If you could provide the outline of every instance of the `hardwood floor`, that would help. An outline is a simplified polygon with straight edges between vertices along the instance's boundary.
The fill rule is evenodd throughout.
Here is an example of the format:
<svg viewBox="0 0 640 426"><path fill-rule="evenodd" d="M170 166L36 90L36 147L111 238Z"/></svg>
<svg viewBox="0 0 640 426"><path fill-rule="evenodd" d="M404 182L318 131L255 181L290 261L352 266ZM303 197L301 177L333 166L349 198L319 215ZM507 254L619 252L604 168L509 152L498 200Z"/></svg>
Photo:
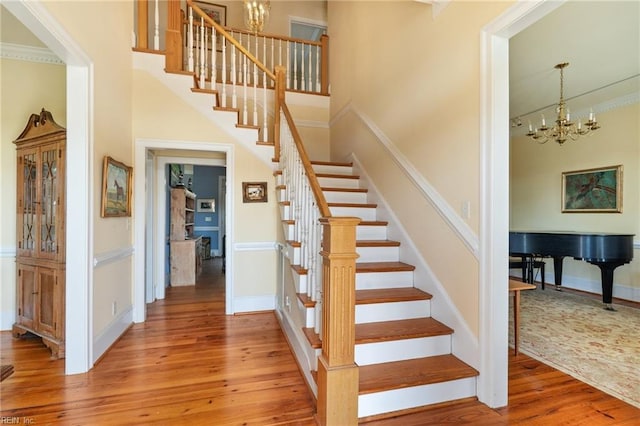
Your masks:
<svg viewBox="0 0 640 426"><path fill-rule="evenodd" d="M149 305L147 323L133 325L89 373L64 377L64 360L50 360L48 351L38 338L12 339L10 332L1 332L1 364L13 364L15 373L0 383L1 423L7 423L17 416L19 424L52 425L120 425L143 424L246 425L314 425L314 401L304 382L273 313L224 316L224 280L220 272L220 259L207 262L196 286L170 288L165 300ZM369 421L367 425L421 425L462 424L485 425L639 425L640 410L614 398L524 355L509 356L509 407L493 410L473 399L434 407L429 410L397 417Z"/></svg>

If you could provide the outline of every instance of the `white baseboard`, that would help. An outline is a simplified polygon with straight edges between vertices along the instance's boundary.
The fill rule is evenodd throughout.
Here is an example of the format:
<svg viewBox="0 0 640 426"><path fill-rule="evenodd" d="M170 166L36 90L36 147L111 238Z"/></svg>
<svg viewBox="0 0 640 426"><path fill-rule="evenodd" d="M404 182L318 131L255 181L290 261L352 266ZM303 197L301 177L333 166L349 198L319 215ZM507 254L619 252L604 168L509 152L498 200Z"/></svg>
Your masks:
<svg viewBox="0 0 640 426"><path fill-rule="evenodd" d="M258 296L236 297L233 300L233 307L235 313L251 312L271 310L275 310L276 302L276 295L266 295L264 296Z"/></svg>
<svg viewBox="0 0 640 426"><path fill-rule="evenodd" d="M133 307L129 306L126 310L122 311L106 329L98 336L94 339L93 346L93 358L92 362L93 364L117 341L133 322Z"/></svg>
<svg viewBox="0 0 640 426"><path fill-rule="evenodd" d="M581 291L593 294L602 295L602 285L600 281L595 281L569 275L563 274L562 279L562 287ZM613 297L616 298L640 303L640 288L626 286L614 283L613 288ZM549 272L545 272L545 283L554 285L555 279L553 271ZM521 272L511 271L509 275L521 278Z"/></svg>

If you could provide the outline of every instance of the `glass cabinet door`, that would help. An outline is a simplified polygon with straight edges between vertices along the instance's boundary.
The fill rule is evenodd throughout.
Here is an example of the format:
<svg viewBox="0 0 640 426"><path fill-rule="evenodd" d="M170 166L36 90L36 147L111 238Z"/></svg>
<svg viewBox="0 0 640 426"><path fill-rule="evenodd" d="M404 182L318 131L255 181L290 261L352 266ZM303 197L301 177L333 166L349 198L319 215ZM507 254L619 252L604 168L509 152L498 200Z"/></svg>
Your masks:
<svg viewBox="0 0 640 426"><path fill-rule="evenodd" d="M37 195L38 149L25 150L20 150L18 165L18 181L17 220L18 224L17 231L17 246L18 254L25 256L33 256L36 249L37 230L37 219L38 193Z"/></svg>
<svg viewBox="0 0 640 426"><path fill-rule="evenodd" d="M40 206L39 216L40 220L39 227L39 246L38 248L40 256L46 258L55 258L58 250L57 228L58 224L57 217L57 206L59 197L58 190L58 151L57 146L51 146L43 147L40 153L40 169L41 189L39 206Z"/></svg>

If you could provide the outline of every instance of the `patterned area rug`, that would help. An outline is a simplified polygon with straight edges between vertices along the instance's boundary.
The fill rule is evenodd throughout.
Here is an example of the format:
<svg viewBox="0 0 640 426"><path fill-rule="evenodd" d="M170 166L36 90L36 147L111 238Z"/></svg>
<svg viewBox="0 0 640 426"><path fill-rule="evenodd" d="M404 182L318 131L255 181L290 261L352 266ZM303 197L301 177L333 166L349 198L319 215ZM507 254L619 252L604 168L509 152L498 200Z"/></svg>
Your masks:
<svg viewBox="0 0 640 426"><path fill-rule="evenodd" d="M544 291L538 289L521 292L520 351L607 393L640 408L640 310L614 304L616 312L604 310L601 301L567 292L560 292L548 288ZM510 327L510 345L513 345L513 326L511 322Z"/></svg>

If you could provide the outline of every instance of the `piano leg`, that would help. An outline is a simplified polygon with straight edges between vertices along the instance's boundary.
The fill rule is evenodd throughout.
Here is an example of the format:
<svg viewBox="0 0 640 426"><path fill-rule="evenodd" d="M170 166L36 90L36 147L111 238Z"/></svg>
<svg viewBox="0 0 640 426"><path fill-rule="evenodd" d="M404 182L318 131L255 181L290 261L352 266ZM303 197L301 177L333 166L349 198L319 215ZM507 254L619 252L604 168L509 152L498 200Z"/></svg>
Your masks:
<svg viewBox="0 0 640 426"><path fill-rule="evenodd" d="M604 305L606 310L615 311L612 304L613 277L615 268L622 265L627 262L589 262L599 267L601 271L601 275L602 295Z"/></svg>
<svg viewBox="0 0 640 426"><path fill-rule="evenodd" d="M556 289L557 291L561 291L562 281L562 276L563 262L564 256L553 256L554 270L555 283Z"/></svg>

